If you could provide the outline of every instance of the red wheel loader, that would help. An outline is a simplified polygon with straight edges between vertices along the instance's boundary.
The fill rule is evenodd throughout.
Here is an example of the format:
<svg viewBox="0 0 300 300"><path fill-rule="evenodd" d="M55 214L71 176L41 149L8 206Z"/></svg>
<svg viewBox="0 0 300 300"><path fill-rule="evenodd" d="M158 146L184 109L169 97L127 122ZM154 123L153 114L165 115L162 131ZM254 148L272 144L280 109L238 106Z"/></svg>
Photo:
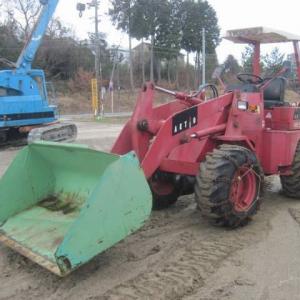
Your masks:
<svg viewBox="0 0 300 300"><path fill-rule="evenodd" d="M289 105L284 98L285 80L280 73L270 79L262 79L259 75L259 62L260 44L274 42L293 42L299 78L300 68L298 41L300 37L260 27L227 32L227 38L235 42L254 44L253 74L239 74L239 84L227 86L224 94L219 96L214 85L203 86L192 95L165 90L149 83L144 86L140 94L133 114L116 141L110 153L95 151L84 146L39 142L30 145L21 151L0 181L0 240L7 245L58 275L64 276L141 227L149 217L152 208L163 208L173 204L180 195L195 192L195 197L200 213L214 224L232 227L243 225L256 213L260 203L260 193L264 176L276 174L280 175L283 191L287 196L300 198L300 109ZM155 91L163 92L174 96L174 101L158 106L153 105ZM214 94L213 99L205 99L203 90L211 88Z"/></svg>

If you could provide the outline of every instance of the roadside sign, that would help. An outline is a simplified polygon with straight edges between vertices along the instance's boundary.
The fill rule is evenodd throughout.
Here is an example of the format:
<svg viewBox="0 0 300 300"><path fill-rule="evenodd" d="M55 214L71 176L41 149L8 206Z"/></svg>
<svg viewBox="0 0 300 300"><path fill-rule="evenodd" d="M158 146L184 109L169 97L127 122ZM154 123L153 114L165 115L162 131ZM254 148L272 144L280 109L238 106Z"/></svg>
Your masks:
<svg viewBox="0 0 300 300"><path fill-rule="evenodd" d="M92 95L92 108L95 115L96 116L98 115L99 105L98 98L98 88L97 79L93 78L91 81Z"/></svg>

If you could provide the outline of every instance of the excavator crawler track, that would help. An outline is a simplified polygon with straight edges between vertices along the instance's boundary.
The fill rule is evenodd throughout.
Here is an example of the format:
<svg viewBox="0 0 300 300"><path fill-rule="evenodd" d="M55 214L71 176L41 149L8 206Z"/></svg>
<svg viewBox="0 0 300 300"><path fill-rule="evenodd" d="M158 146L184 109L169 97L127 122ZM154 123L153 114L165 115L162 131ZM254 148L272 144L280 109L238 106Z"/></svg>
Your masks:
<svg viewBox="0 0 300 300"><path fill-rule="evenodd" d="M38 141L64 142L74 142L77 136L77 128L75 124L67 123L60 123L43 127L42 127L31 130L28 136L28 144Z"/></svg>

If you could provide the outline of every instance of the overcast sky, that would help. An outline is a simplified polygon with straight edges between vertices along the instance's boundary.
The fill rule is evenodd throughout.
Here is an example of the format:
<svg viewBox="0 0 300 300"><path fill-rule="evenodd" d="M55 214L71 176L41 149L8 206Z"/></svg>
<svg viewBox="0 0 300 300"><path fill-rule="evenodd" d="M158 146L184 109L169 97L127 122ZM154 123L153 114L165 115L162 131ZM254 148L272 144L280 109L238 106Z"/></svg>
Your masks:
<svg viewBox="0 0 300 300"><path fill-rule="evenodd" d="M269 0L210 0L208 2L213 6L217 13L222 33L223 36L227 30L248 27L265 26L300 35L299 0L273 1ZM56 16L60 17L64 22L73 27L76 35L83 39L87 37L87 32L94 31L93 14L93 10L87 10L84 14L82 18L79 18L76 9L77 0L61 0L57 9ZM125 34L117 31L109 21L108 12L110 4L110 0L101 0L100 9L100 14L101 20L99 29L107 35L107 39L110 45L114 44L119 45L124 48L128 48L128 39ZM218 56L221 63L226 58L228 54L233 54L239 59L241 52L244 48L243 46L235 45L233 43L223 40L217 50ZM293 51L291 45L287 44L284 46L279 44L280 49L284 52L289 53ZM270 46L263 46L263 52L267 52L278 44ZM90 0L88 2L80 0L84 3L90 2Z"/></svg>

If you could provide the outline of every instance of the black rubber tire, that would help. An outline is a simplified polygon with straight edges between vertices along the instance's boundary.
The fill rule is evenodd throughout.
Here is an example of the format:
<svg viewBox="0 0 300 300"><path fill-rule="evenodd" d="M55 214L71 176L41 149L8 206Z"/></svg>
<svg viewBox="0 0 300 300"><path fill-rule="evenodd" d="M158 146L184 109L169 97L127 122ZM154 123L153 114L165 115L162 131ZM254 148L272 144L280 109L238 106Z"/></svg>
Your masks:
<svg viewBox="0 0 300 300"><path fill-rule="evenodd" d="M8 133L7 135L7 130L0 130L0 146L3 145L5 145L7 141L7 139Z"/></svg>
<svg viewBox="0 0 300 300"><path fill-rule="evenodd" d="M171 193L166 195L159 195L152 191L153 198L152 207L153 210L161 210L166 209L173 205L177 202L179 195L179 194L175 189L174 192Z"/></svg>
<svg viewBox="0 0 300 300"><path fill-rule="evenodd" d="M300 143L298 143L295 153L293 162L292 167L292 173L294 174L287 176L280 176L282 187L282 191L285 196L292 198L299 198L300 200Z"/></svg>
<svg viewBox="0 0 300 300"><path fill-rule="evenodd" d="M260 205L260 195L263 185L263 173L255 154L248 149L237 145L230 145L224 144L207 155L205 159L200 165L200 171L196 178L195 189L195 199L202 215L214 225L229 227L233 228L246 225L253 215L255 215ZM254 170L256 184L255 197L253 197L253 203L249 208L242 212L235 209L234 205L230 199L231 187L236 171L241 167L246 165L250 167Z"/></svg>
<svg viewBox="0 0 300 300"><path fill-rule="evenodd" d="M149 185L153 196L152 207L153 210L160 210L165 209L175 204L179 197L181 193L181 189L180 185L175 183L172 177L165 176L160 173L158 173L158 177L156 173L149 181ZM161 190L160 191L162 185L167 185L170 190L166 193L165 191Z"/></svg>

